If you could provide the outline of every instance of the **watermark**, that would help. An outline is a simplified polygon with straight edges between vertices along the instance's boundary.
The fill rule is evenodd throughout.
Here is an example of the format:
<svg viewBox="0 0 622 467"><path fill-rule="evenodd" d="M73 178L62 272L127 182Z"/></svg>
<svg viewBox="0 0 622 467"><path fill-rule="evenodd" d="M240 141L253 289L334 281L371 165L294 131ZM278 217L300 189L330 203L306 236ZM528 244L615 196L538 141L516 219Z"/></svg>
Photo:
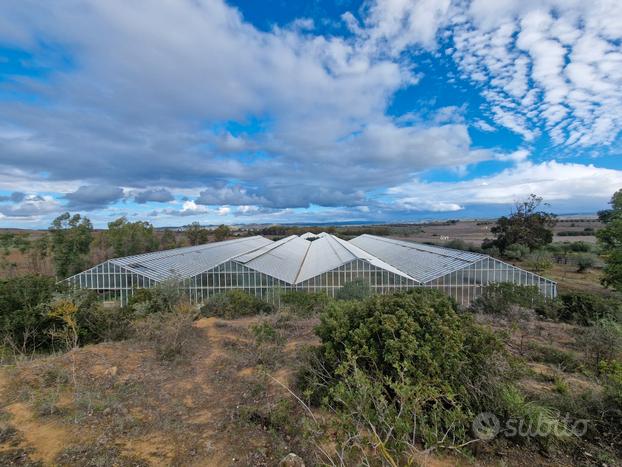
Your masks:
<svg viewBox="0 0 622 467"><path fill-rule="evenodd" d="M505 420L503 424L495 414L488 412L482 412L475 417L472 422L472 429L475 436L482 440L491 440L500 435L508 438L519 437L565 437L572 436L581 437L586 434L588 427L588 420L582 419L572 420L569 414L562 418L558 419L551 419L551 417L543 414L538 414L535 419L511 418Z"/></svg>

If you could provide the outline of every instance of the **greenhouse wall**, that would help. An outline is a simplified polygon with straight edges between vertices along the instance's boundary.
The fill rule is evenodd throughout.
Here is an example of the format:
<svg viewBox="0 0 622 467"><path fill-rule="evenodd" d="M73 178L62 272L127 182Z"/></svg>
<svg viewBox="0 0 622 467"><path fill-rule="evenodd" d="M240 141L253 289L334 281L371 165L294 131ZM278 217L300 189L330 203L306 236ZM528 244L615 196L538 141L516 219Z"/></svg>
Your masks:
<svg viewBox="0 0 622 467"><path fill-rule="evenodd" d="M459 304L466 305L481 294L482 288L491 283L502 282L510 282L519 285L537 286L545 297L552 298L556 297L556 283L493 258L485 258L468 266L441 277L422 284L410 279L374 266L365 260L357 259L295 285L290 284L266 274L257 271L235 261L228 261L208 271L181 281L192 303L201 303L213 296L234 289L240 289L263 299L274 302L278 299L278 290L297 290L315 292L324 292L332 298L344 284L356 279L368 281L373 292L381 294L417 287L427 287L439 289L451 297ZM108 261L67 279L67 283L76 287L96 290L105 301L117 301L126 306L135 289L154 287L159 282Z"/></svg>

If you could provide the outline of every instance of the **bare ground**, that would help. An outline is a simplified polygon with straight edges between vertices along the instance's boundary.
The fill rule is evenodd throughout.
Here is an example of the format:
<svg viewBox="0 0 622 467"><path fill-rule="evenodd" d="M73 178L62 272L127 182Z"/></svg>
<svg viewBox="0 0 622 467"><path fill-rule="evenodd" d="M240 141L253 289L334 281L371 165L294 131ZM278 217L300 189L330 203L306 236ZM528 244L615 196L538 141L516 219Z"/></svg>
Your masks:
<svg viewBox="0 0 622 467"><path fill-rule="evenodd" d="M247 318L229 321L212 318L196 321L194 335L187 352L172 362L162 362L148 343L128 341L87 346L67 353L29 360L0 370L0 465L56 465L85 466L98 465L143 466L276 465L289 452L298 453L308 465L331 464L309 436L308 413L285 387L292 387L305 347L318 343L313 331L316 319L298 320L274 316ZM497 443L476 447L477 461L449 453L421 454L419 465L441 466L460 465L576 465L577 458L562 454L552 455L531 449ZM573 329L567 325L537 322L529 332L531 342L540 345L555 344L561 351L580 353L574 347ZM528 391L554 391L552 374L560 371L555 365L531 359L532 372L521 382ZM251 326L267 319L285 339L281 344L258 344L250 330ZM591 382L580 373L566 372L562 375L575 387ZM322 433L321 447L330 451L332 433ZM487 321L486 325L502 329L505 324ZM515 348L517 337L512 335L510 348ZM317 417L326 415L314 410Z"/></svg>

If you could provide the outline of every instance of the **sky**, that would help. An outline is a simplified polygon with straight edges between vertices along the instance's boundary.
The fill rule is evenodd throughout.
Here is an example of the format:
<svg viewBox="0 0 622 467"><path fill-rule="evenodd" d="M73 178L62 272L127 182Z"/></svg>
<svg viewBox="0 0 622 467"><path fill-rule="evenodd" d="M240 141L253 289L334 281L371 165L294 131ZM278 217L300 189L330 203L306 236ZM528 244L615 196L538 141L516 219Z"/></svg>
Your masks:
<svg viewBox="0 0 622 467"><path fill-rule="evenodd" d="M557 213L592 213L605 208L612 194L622 186L622 3L618 0L369 0L365 1L207 0L0 0L0 227L46 228L62 211L85 214L98 228L121 216L162 226L184 225L196 221L206 224L373 221L413 222L426 219L492 217L509 212L514 203L534 192L549 203L548 209Z"/></svg>

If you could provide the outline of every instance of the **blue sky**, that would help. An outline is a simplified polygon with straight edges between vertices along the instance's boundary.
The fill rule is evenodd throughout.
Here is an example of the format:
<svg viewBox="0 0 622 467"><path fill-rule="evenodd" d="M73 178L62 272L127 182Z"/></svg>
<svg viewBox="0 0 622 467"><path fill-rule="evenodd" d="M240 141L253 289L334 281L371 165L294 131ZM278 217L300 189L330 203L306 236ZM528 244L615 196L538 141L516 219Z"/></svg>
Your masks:
<svg viewBox="0 0 622 467"><path fill-rule="evenodd" d="M612 193L622 187L622 3L611 0L558 0L454 1L446 0L292 1L152 0L61 0L54 2L25 0L1 2L0 29L0 227L47 227L53 218L65 211L85 213L99 227L121 216L165 226L199 221L205 224L354 221L416 221L421 219L491 217L507 212L515 202L533 193L542 195L556 213L588 213L604 208Z"/></svg>

